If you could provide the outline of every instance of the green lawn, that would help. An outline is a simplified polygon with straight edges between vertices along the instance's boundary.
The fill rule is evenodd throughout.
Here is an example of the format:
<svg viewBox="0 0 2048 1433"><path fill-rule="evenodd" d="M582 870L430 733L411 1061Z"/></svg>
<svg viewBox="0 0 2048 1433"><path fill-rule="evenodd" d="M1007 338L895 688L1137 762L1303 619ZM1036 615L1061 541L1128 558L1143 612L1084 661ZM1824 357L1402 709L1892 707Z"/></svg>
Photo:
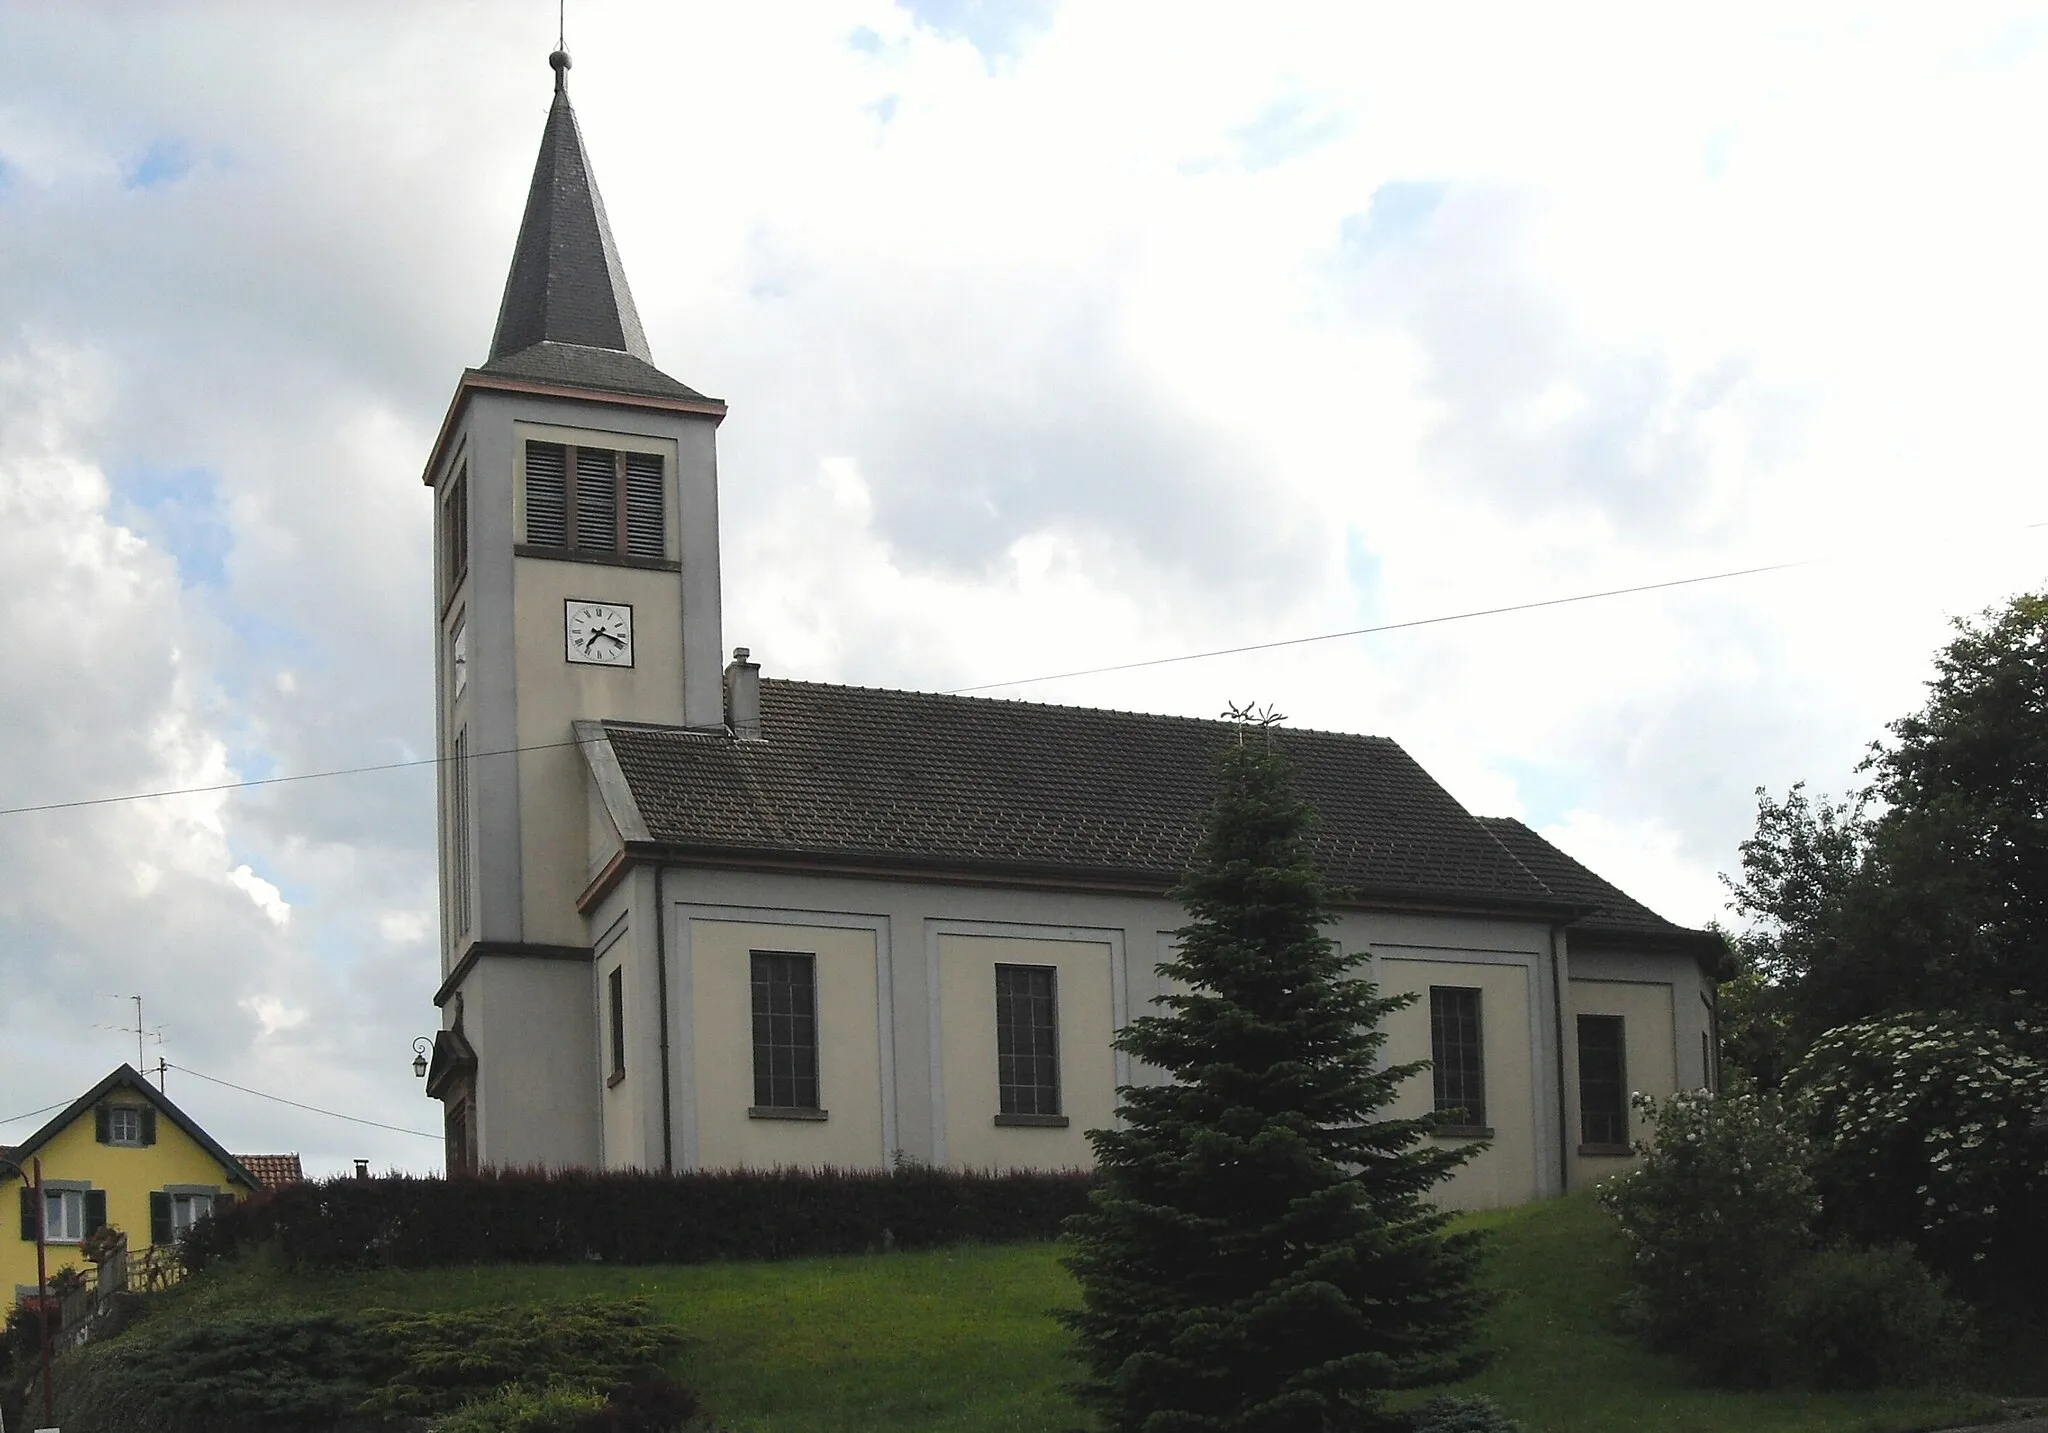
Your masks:
<svg viewBox="0 0 2048 1433"><path fill-rule="evenodd" d="M1047 1313L1076 1297L1051 1245L1027 1245L874 1256L688 1267L514 1266L300 1278L256 1267L226 1269L171 1295L165 1315L185 1318L260 1301L347 1309L379 1305L440 1309L597 1295L645 1294L689 1341L676 1366L734 1433L854 1433L882 1429L961 1433L1074 1428L1083 1420L1059 1387L1070 1374L1063 1333ZM1721 1392L1690 1387L1675 1364L1644 1353L1614 1327L1610 1309L1624 1282L1623 1249L1611 1223L1586 1199L1576 1198L1474 1219L1495 1239L1491 1273L1503 1292L1487 1334L1500 1357L1469 1389L1490 1394L1535 1433L1739 1433L1902 1433L1972 1421L1993 1406L1984 1396L1896 1391L1859 1395Z"/></svg>

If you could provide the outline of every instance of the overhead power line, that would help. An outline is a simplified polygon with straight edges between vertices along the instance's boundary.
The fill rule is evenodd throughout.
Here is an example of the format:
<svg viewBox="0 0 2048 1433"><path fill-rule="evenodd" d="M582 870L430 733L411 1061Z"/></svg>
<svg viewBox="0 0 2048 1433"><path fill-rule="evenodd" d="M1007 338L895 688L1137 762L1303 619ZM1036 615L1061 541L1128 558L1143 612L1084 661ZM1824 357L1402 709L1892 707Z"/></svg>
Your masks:
<svg viewBox="0 0 2048 1433"><path fill-rule="evenodd" d="M388 1124L313 1106L216 1078L174 1063L165 1062L168 1069L177 1070L205 1081L257 1097L305 1111L358 1124L433 1140L442 1140L441 1135Z"/></svg>
<svg viewBox="0 0 2048 1433"><path fill-rule="evenodd" d="M1347 638L1592 601L1787 570L1818 564L1829 559L1813 558L1742 569L1407 620L1339 631L1113 664L951 689L947 694L958 695L1065 679L1140 669Z"/></svg>
<svg viewBox="0 0 2048 1433"><path fill-rule="evenodd" d="M446 764L455 758L437 756L403 761L189 787L166 789L20 806L0 809L0 816L6 816L108 805L143 800L241 790L274 785ZM472 763L486 758L579 746L584 743L579 739L566 740L469 753L468 760Z"/></svg>
<svg viewBox="0 0 2048 1433"><path fill-rule="evenodd" d="M71 1101L60 1101L53 1104L19 1115L0 1120L0 1125L6 1125L20 1122L62 1108Z"/></svg>
<svg viewBox="0 0 2048 1433"><path fill-rule="evenodd" d="M1351 629L1124 662L952 688L944 694L960 695L1202 660L1583 603L1790 570L1831 562L1832 558L1817 557L1424 617ZM93 807L177 796L230 792L274 785L448 764L454 757L432 757L182 788L174 788L0 808L0 817ZM471 753L469 760L580 746L583 742L573 739ZM2022 525L2019 532L2048 528L2048 521Z"/></svg>

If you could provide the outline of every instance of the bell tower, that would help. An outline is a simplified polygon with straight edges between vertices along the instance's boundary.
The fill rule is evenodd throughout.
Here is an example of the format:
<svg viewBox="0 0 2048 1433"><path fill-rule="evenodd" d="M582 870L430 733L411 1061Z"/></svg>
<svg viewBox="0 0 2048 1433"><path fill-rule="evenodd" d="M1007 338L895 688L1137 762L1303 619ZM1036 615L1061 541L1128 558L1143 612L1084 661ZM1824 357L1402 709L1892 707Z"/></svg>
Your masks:
<svg viewBox="0 0 2048 1433"><path fill-rule="evenodd" d="M436 690L442 977L436 1000L444 1015L428 1090L446 1106L450 1170L474 1166L596 1164L596 1022L589 932L576 902L589 882L585 766L572 723L615 719L723 730L715 433L726 408L655 368L567 92L568 53L555 51L554 91L487 361L463 373L423 474L435 501Z"/></svg>

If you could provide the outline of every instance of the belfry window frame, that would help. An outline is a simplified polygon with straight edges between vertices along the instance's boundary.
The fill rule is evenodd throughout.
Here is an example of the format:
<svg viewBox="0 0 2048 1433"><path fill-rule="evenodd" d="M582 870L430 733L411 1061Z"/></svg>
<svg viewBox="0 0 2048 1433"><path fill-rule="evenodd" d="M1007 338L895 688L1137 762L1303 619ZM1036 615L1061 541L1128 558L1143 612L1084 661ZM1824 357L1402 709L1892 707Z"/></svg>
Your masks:
<svg viewBox="0 0 2048 1433"><path fill-rule="evenodd" d="M521 431L517 440L517 539L514 552L519 556L675 571L681 570L677 554L678 455L672 444L639 440L628 434L579 433L568 430ZM531 449L537 445L559 450L562 456L561 499L562 542L532 541L531 485ZM611 546L590 546L579 542L579 527L588 516L580 511L579 488L586 459L601 454L609 459ZM647 529L636 525L649 490L645 465L651 462L660 468L653 490L659 497L658 523L661 556L648 554Z"/></svg>

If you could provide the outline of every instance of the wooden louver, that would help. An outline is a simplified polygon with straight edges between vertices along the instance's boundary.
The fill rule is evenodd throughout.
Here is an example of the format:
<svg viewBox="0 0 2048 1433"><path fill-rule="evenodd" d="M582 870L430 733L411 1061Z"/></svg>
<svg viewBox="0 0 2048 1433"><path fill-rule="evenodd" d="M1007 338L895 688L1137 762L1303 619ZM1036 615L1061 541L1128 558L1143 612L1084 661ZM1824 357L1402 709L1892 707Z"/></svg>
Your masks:
<svg viewBox="0 0 2048 1433"><path fill-rule="evenodd" d="M525 544L588 553L622 554L636 559L660 561L668 557L664 462L660 455L528 441L525 460Z"/></svg>

